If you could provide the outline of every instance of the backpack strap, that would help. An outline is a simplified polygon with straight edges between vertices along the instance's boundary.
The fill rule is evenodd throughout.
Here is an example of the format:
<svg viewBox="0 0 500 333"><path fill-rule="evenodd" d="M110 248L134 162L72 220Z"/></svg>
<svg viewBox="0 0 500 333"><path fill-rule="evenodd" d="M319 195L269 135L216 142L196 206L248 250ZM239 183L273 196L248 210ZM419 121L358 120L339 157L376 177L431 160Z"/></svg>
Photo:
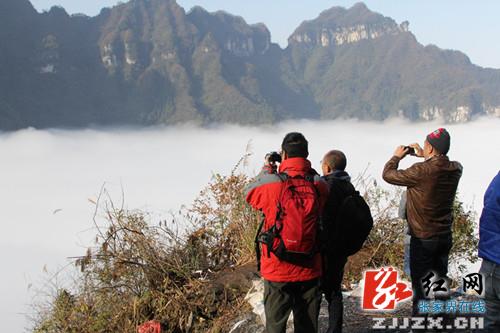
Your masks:
<svg viewBox="0 0 500 333"><path fill-rule="evenodd" d="M321 196L321 194L319 190L315 184L315 177L320 175L313 169L311 169L310 172L306 173L302 178L312 184L318 200Z"/></svg>
<svg viewBox="0 0 500 333"><path fill-rule="evenodd" d="M255 244L256 257L257 265L257 271L260 272L261 266L261 249L259 239L260 234L262 230L265 220L265 216L263 215L262 219L258 227L254 242Z"/></svg>
<svg viewBox="0 0 500 333"><path fill-rule="evenodd" d="M261 264L261 259L262 255L261 248L261 243L266 244L267 250L267 256L271 258L271 251L274 238L278 236L277 228L276 223L268 229L263 232L262 231L265 224L265 216L263 216L261 223L260 223L254 240L255 244L256 257L257 263L257 268L260 272ZM277 206L276 221L281 218L282 210L283 212L280 202L284 189L283 185L289 177L286 173L276 173L275 175L280 179L281 183L280 200L278 200Z"/></svg>
<svg viewBox="0 0 500 333"><path fill-rule="evenodd" d="M315 175L310 173L308 173L304 175L304 179L309 182L314 183L314 179Z"/></svg>
<svg viewBox="0 0 500 333"><path fill-rule="evenodd" d="M278 177L281 181L281 186L279 198L277 204L277 211L274 226L270 228L273 232L278 231L278 227L275 222L281 220L283 211L283 209L280 204L285 190L285 186L284 185L287 180L291 178L288 174L283 172L284 173L278 173L277 175Z"/></svg>
<svg viewBox="0 0 500 333"><path fill-rule="evenodd" d="M282 183L286 181L289 177L290 178L288 174L284 172L280 173L275 174L280 178L280 179Z"/></svg>

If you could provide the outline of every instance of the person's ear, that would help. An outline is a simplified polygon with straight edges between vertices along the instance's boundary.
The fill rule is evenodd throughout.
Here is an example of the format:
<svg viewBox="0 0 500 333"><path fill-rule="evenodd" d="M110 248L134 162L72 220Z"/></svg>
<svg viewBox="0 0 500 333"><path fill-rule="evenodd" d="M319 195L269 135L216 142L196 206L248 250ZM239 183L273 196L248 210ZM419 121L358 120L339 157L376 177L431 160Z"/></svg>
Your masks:
<svg viewBox="0 0 500 333"><path fill-rule="evenodd" d="M288 159L288 156L286 152L284 151L281 152L282 158L282 160Z"/></svg>
<svg viewBox="0 0 500 333"><path fill-rule="evenodd" d="M428 144L429 155L431 155L435 153L435 151L434 147L430 144Z"/></svg>

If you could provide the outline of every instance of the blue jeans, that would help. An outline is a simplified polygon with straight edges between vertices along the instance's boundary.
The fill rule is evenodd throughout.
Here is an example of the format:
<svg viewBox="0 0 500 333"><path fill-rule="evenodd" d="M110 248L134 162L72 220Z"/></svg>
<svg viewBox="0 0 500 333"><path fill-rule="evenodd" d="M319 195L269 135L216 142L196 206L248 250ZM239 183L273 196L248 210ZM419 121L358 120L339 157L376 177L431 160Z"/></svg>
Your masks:
<svg viewBox="0 0 500 333"><path fill-rule="evenodd" d="M485 328L487 332L493 332L497 333L500 332L500 265L487 260L484 258L479 272L484 276L485 281L485 299L486 305Z"/></svg>

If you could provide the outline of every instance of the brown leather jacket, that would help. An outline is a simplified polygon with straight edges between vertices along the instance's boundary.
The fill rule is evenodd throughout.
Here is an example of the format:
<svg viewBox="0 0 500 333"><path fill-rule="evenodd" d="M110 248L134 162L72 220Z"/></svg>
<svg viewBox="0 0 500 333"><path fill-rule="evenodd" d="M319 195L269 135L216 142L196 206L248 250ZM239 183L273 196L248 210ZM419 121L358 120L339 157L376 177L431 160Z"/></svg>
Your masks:
<svg viewBox="0 0 500 333"><path fill-rule="evenodd" d="M416 163L406 170L398 170L398 165L401 158L394 156L386 163L383 173L383 179L392 185L407 186L407 217L410 228L410 234L419 238L428 238L439 235L450 233L453 219L452 208L456 193L459 180L462 174L462 165L457 162L450 161L447 156L439 155L431 158L423 162Z"/></svg>

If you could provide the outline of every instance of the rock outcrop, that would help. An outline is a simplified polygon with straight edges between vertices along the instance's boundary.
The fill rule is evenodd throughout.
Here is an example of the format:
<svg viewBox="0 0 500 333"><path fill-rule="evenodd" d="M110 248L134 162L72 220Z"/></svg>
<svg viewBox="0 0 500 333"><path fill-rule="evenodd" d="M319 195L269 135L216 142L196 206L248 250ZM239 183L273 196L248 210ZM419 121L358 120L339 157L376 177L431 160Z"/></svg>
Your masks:
<svg viewBox="0 0 500 333"><path fill-rule="evenodd" d="M359 24L361 25L342 27L337 27L334 31L333 29L323 28L319 31L314 32L312 36L306 32L302 34L300 32L291 36L289 41L292 43L299 43L312 44L313 46L320 45L323 47L327 47L355 43L363 40L376 39L388 35L396 35L400 33L409 32L407 24L398 25L376 26L378 25L371 26Z"/></svg>

